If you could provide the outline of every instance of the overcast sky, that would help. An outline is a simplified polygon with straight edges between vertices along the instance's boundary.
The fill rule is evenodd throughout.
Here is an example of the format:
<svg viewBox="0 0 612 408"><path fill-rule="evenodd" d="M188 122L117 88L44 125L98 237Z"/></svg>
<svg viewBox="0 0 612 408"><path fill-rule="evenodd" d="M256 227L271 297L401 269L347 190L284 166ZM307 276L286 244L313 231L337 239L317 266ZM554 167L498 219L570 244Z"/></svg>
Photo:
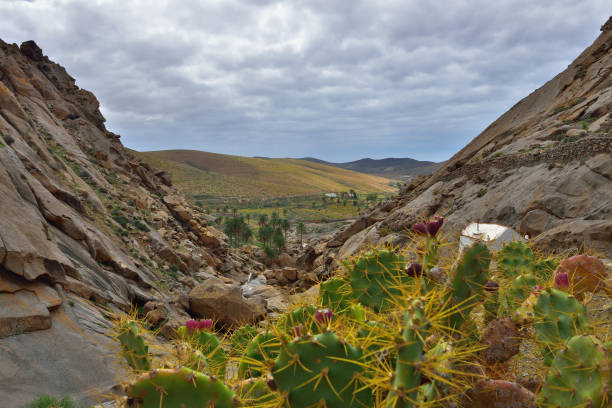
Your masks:
<svg viewBox="0 0 612 408"><path fill-rule="evenodd" d="M66 67L79 86L96 93L109 129L121 135L124 145L139 150L186 148L249 156L294 157L312 156L331 161L347 161L361 158L411 157L423 160L444 161L511 106L567 67L576 56L596 38L612 10L609 0L468 0L463 1L389 0L176 0L172 1L126 0L0 0L0 38L8 42L36 41L48 57Z"/></svg>

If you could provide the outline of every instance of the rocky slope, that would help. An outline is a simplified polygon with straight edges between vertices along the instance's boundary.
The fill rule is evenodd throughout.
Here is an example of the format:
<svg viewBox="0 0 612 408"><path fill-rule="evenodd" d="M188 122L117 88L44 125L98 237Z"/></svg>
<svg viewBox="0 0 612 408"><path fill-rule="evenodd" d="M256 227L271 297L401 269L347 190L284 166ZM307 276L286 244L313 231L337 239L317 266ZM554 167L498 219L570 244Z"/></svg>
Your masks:
<svg viewBox="0 0 612 408"><path fill-rule="evenodd" d="M233 299L222 312L245 311L254 319L265 313L266 302L260 298L245 300L236 288L253 271L265 267L245 254L228 248L225 236L210 225L210 219L196 208L189 206L171 184L170 175L135 159L122 145L118 136L106 130L94 94L75 86L75 81L61 66L49 60L34 42L25 42L20 47L0 41L0 243L0 393L3 407L20 407L41 394L70 395L77 400L93 402L116 384L121 372L114 344L109 337L109 315L136 307L143 317L146 312L153 328L170 337L174 328L189 318L188 312L195 316L204 313L197 292L190 289L202 286L198 281L209 279L215 284L211 290Z"/></svg>
<svg viewBox="0 0 612 408"><path fill-rule="evenodd" d="M303 257L307 267L320 270L337 265L336 259L350 256L366 246L388 243L400 245L408 239L406 232L413 223L437 214L445 217L445 231L454 237L468 224L473 221L499 223L510 226L527 235L542 249L559 251L575 248L586 247L612 258L612 97L612 18L600 28L602 33L566 70L522 100L493 123L431 176L418 178L407 185L396 199L380 204L330 239L307 249Z"/></svg>

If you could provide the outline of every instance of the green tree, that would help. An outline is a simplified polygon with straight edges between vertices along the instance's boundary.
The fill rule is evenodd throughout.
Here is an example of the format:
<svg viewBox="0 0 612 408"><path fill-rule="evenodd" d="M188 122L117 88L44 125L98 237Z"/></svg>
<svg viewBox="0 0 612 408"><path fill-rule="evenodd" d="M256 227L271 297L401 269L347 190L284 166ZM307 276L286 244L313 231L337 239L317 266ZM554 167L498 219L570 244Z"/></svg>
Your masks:
<svg viewBox="0 0 612 408"><path fill-rule="evenodd" d="M290 224L288 220L286 219L282 219L280 224L281 224L280 226L282 229L284 233L284 234L285 239L290 228Z"/></svg>
<svg viewBox="0 0 612 408"><path fill-rule="evenodd" d="M276 228L280 227L280 220L279 215L277 212L273 212L271 216L270 223L272 227L272 228Z"/></svg>
<svg viewBox="0 0 612 408"><path fill-rule="evenodd" d="M273 228L269 225L266 224L259 228L258 233L258 239L265 245L263 246L268 246L272 238L274 232Z"/></svg>
<svg viewBox="0 0 612 408"><path fill-rule="evenodd" d="M244 225L241 231L240 232L240 237L243 243L248 243L250 239L251 239L253 235L253 231L252 230L248 225Z"/></svg>
<svg viewBox="0 0 612 408"><path fill-rule="evenodd" d="M296 230L296 231L299 236L300 240L300 244L304 243L303 242L303 235L306 231L306 228L304 223L301 222L297 225Z"/></svg>
<svg viewBox="0 0 612 408"><path fill-rule="evenodd" d="M377 194L375 193L369 193L366 198L367 201L374 202L377 200Z"/></svg>
<svg viewBox="0 0 612 408"><path fill-rule="evenodd" d="M258 221L258 225L261 227L265 226L266 225L268 221L268 217L267 214L261 214L259 217Z"/></svg>
<svg viewBox="0 0 612 408"><path fill-rule="evenodd" d="M285 245L285 241L284 237L280 228L276 228L273 235L272 240L274 245L277 249L278 253L280 253L282 249Z"/></svg>

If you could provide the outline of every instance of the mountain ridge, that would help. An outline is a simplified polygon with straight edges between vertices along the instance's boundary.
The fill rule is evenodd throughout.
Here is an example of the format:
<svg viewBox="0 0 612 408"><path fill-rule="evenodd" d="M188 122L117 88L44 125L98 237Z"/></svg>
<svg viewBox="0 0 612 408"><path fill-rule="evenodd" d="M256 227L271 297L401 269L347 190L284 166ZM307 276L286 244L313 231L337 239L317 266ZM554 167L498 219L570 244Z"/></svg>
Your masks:
<svg viewBox="0 0 612 408"><path fill-rule="evenodd" d="M364 158L347 162L330 162L312 157L304 157L299 159L309 161L364 173L393 178L405 179L414 176L428 175L434 172L442 164L429 161L421 161L410 158L392 158L392 157L380 159Z"/></svg>

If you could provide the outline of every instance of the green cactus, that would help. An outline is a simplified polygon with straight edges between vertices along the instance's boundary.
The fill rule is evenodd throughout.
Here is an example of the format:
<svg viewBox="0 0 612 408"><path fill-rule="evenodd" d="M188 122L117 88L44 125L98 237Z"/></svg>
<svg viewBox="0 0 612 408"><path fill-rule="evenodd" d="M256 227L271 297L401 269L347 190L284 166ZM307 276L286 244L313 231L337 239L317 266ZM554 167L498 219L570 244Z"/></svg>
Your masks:
<svg viewBox="0 0 612 408"><path fill-rule="evenodd" d="M498 317L498 311L500 306L499 295L499 291L497 290L489 291L485 290L484 295L484 321L485 325Z"/></svg>
<svg viewBox="0 0 612 408"><path fill-rule="evenodd" d="M332 278L325 281L320 284L319 295L322 306L328 308L336 313L342 313L346 311L350 308L353 296L349 282L341 278Z"/></svg>
<svg viewBox="0 0 612 408"><path fill-rule="evenodd" d="M131 320L120 323L119 332L117 337L121 343L122 355L129 365L136 371L147 371L151 369L151 365L148 352L148 347L145 343L143 338L140 334L140 330L136 321Z"/></svg>
<svg viewBox="0 0 612 408"><path fill-rule="evenodd" d="M535 275L539 282L546 282L550 281L552 277L554 272L560 263L560 259L553 257L548 257L546 258L540 259L534 263L533 271Z"/></svg>
<svg viewBox="0 0 612 408"><path fill-rule="evenodd" d="M301 306L296 309L281 316L278 323L278 327L285 333L293 337L297 334L295 332L296 327L300 326L300 334L313 333L319 333L320 329L314 317L318 309L315 305L307 305L305 306Z"/></svg>
<svg viewBox="0 0 612 408"><path fill-rule="evenodd" d="M533 271L535 256L532 250L525 243L518 241L510 242L503 247L497 255L497 260L498 268L504 272L505 277L509 278L534 272Z"/></svg>
<svg viewBox="0 0 612 408"><path fill-rule="evenodd" d="M606 350L597 339L591 336L580 335L572 337L568 342L567 346L556 354L549 371L548 378L538 397L539 407L557 407L561 408L582 407L602 408L608 407L609 402L607 392L611 378L611 364L608 354L611 350Z"/></svg>
<svg viewBox="0 0 612 408"><path fill-rule="evenodd" d="M377 312L384 311L389 309L394 306L394 298L400 297L402 293L400 288L409 281L409 277L405 275L404 270L405 263L403 257L388 250L381 250L377 249L361 257L353 264L345 263L349 271L351 285L354 295L361 304L371 307Z"/></svg>
<svg viewBox="0 0 612 408"><path fill-rule="evenodd" d="M240 406L240 402L234 392L217 379L184 367L175 369L161 369L152 371L141 376L126 388L126 394L133 401L137 401L140 408L181 408L185 407L196 408L207 408L212 407L227 408Z"/></svg>
<svg viewBox="0 0 612 408"><path fill-rule="evenodd" d="M405 325L401 336L396 339L397 357L395 372L392 382L392 387L388 394L385 407L402 408L417 407L418 388L421 384L421 372L418 366L424 361L424 341L429 324L426 320L424 314L421 300L414 300L404 317Z"/></svg>
<svg viewBox="0 0 612 408"><path fill-rule="evenodd" d="M210 373L219 377L220 378L224 378L227 359L227 355L221 346L221 343L215 334L204 330L196 330L190 331L184 326L180 326L177 331L180 337L199 349L206 357L209 365L209 369Z"/></svg>
<svg viewBox="0 0 612 408"><path fill-rule="evenodd" d="M512 280L511 285L506 294L509 309L514 310L519 307L532 292L536 289L538 284L534 274L524 274L526 275L521 275Z"/></svg>
<svg viewBox="0 0 612 408"><path fill-rule="evenodd" d="M419 403L427 403L432 404L443 399L450 393L453 368L452 360L448 358L452 353L452 346L442 338L435 346L428 350L425 354L425 361L436 362L436 368L434 378L428 383L421 385L418 390L418 399Z"/></svg>
<svg viewBox="0 0 612 408"><path fill-rule="evenodd" d="M208 373L209 371L208 363L206 357L200 350L196 348L191 344L187 342L180 342L176 344L177 350L177 354L180 366L183 366L198 372L204 373Z"/></svg>
<svg viewBox="0 0 612 408"><path fill-rule="evenodd" d="M426 238L425 245L423 257L423 268L427 271L434 267L438 264L438 258L437 254L440 243L436 237L427 236Z"/></svg>
<svg viewBox="0 0 612 408"><path fill-rule="evenodd" d="M276 385L287 405L293 408L301 408L318 406L327 408L368 407L372 406L372 391L362 385L362 378L364 369L361 363L362 354L359 350L342 340L333 331L327 331L312 337L303 337L295 340L285 345L276 359L272 374Z"/></svg>
<svg viewBox="0 0 612 408"><path fill-rule="evenodd" d="M571 295L565 292L550 288L540 293L534 306L534 326L536 333L536 338L541 348L545 364L549 366L557 350L563 348L568 340L575 335L583 333L589 327L585 306L581 304Z"/></svg>
<svg viewBox="0 0 612 408"><path fill-rule="evenodd" d="M235 330L231 337L231 354L235 356L243 354L249 343L258 333L254 327L246 325Z"/></svg>
<svg viewBox="0 0 612 408"><path fill-rule="evenodd" d="M259 377L265 373L262 369L262 365L274 360L280 351L280 341L274 334L266 332L258 334L255 338L253 338L247 347L243 357L238 366L238 374L240 378Z"/></svg>
<svg viewBox="0 0 612 408"><path fill-rule="evenodd" d="M488 270L491 259L490 253L487 247L481 243L475 243L466 251L455 272L454 277L451 283L451 304L456 308L454 313L450 314L449 319L449 328L456 329L461 326L474 306L483 299L482 293L484 286L488 279Z"/></svg>
<svg viewBox="0 0 612 408"><path fill-rule="evenodd" d="M251 379L244 380L239 383L234 388L244 406L250 407L255 406L279 406L274 404L274 400L278 399L278 393L274 393L270 388L266 380L261 378L249 378Z"/></svg>

